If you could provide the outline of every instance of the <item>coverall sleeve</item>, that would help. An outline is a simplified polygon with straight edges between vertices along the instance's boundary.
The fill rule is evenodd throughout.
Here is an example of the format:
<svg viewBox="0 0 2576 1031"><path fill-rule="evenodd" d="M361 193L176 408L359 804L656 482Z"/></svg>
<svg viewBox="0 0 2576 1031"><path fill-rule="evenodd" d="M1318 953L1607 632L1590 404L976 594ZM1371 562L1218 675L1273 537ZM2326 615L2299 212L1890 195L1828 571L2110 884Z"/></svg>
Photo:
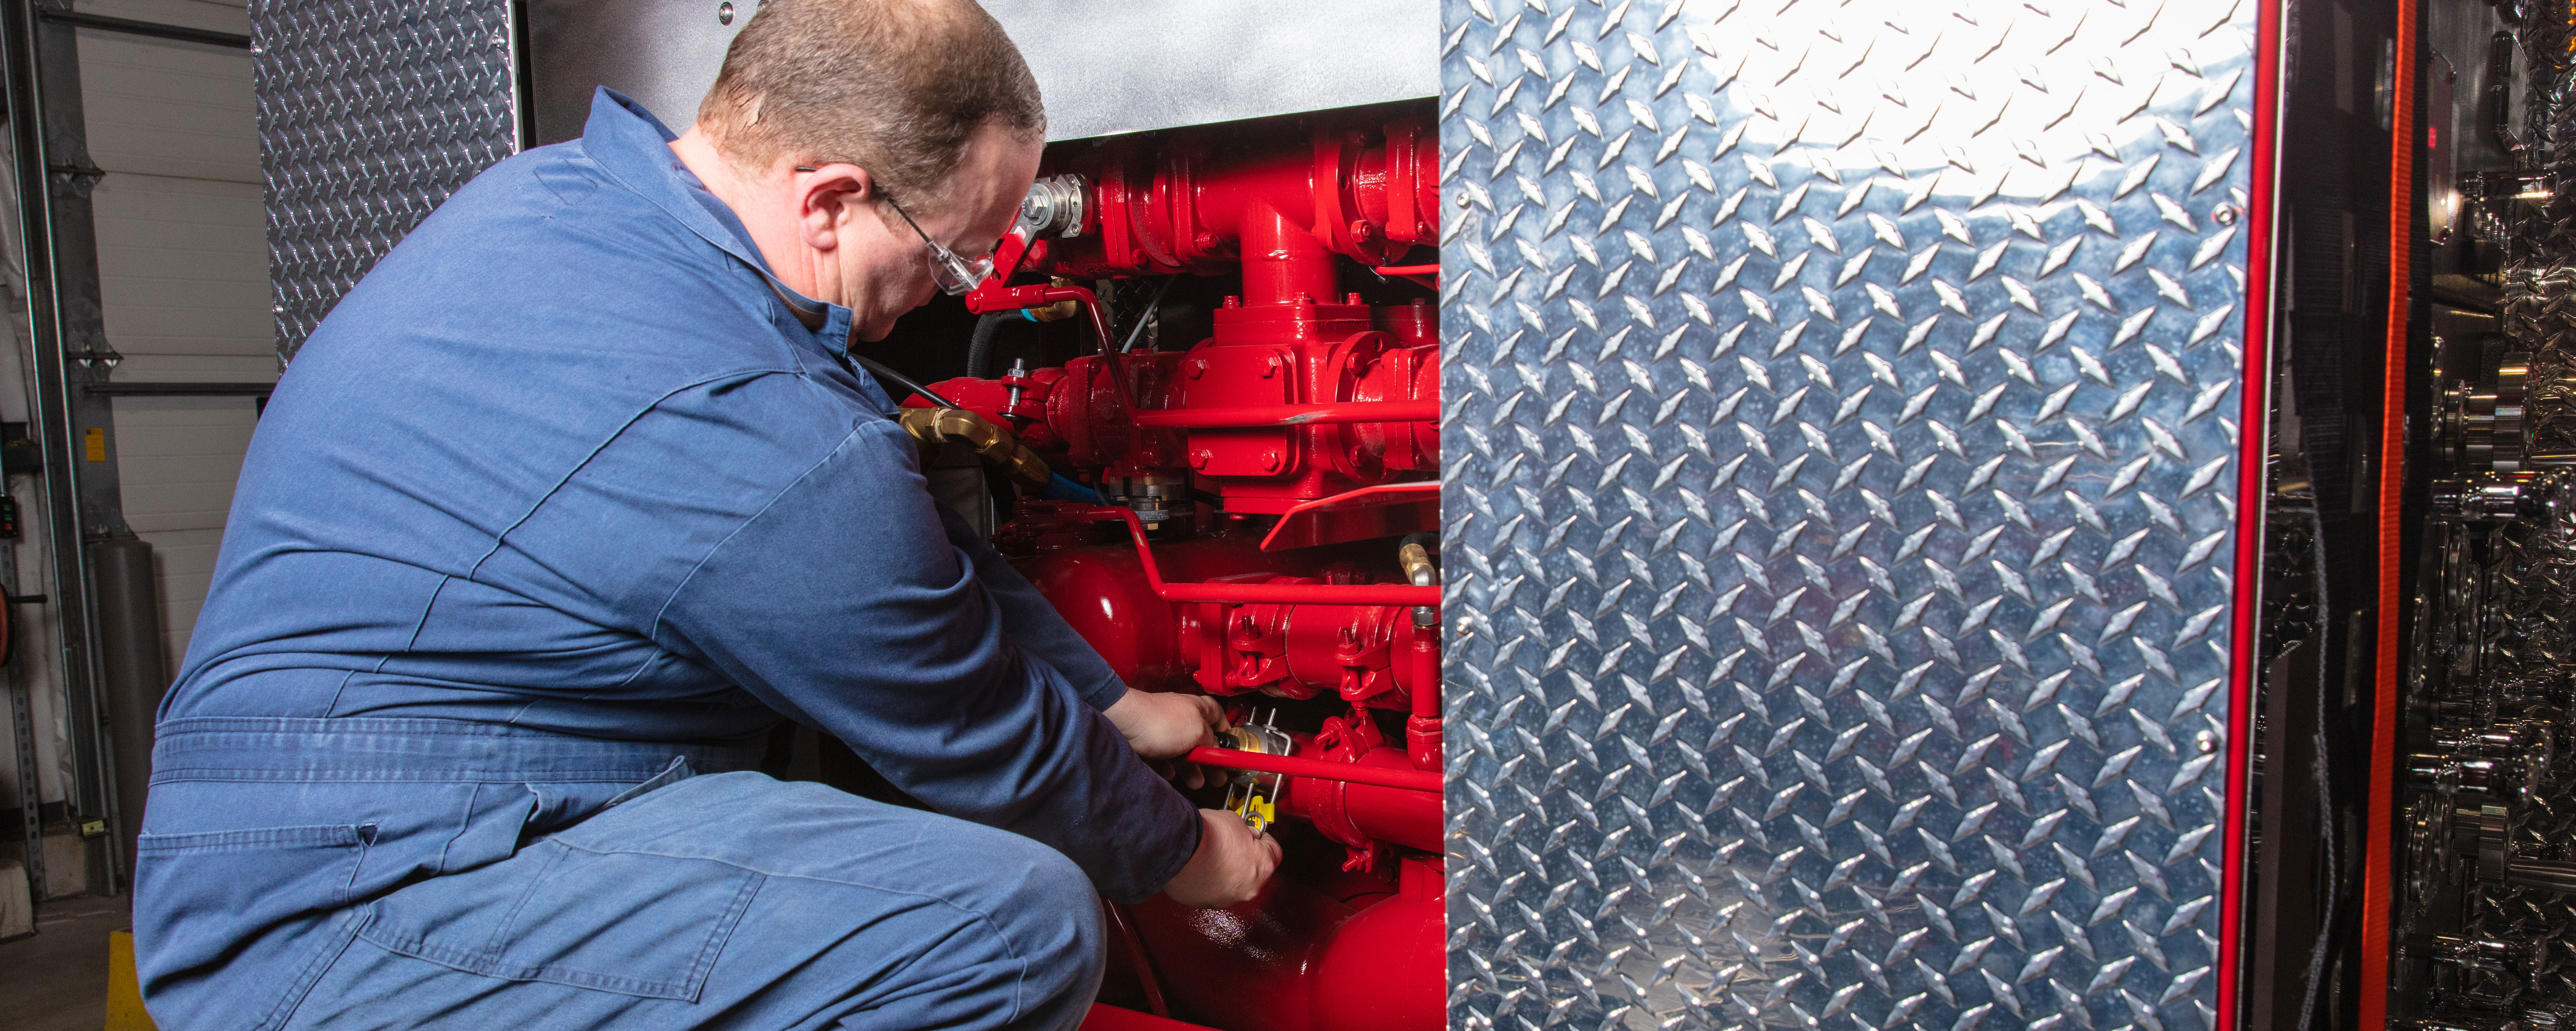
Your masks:
<svg viewBox="0 0 2576 1031"><path fill-rule="evenodd" d="M715 547L664 604L655 632L667 648L699 657L784 714L836 735L895 785L941 813L1022 834L1055 847L1086 871L1105 898L1135 902L1158 891L1195 853L1201 826L1195 807L1137 758L1118 732L1045 657L1010 643L1006 608L985 585L973 557L952 545L918 472L914 444L891 422L865 418L840 444Z"/></svg>
<svg viewBox="0 0 2576 1031"><path fill-rule="evenodd" d="M937 510L951 543L972 560L976 575L1002 616L1005 636L1026 653L1048 662L1074 686L1076 693L1094 708L1105 712L1129 690L1110 665L1064 619L1053 605L959 516L943 505Z"/></svg>

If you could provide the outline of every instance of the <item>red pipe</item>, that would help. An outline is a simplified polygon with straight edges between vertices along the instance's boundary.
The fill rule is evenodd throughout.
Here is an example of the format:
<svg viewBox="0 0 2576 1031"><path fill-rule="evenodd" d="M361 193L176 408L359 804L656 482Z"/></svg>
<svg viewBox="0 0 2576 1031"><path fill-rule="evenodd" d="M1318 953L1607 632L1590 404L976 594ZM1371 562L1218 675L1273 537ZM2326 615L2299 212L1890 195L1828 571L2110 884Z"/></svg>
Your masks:
<svg viewBox="0 0 2576 1031"><path fill-rule="evenodd" d="M1080 1026L1080 1031L1214 1031L1203 1026L1162 1017L1095 1003Z"/></svg>
<svg viewBox="0 0 2576 1031"><path fill-rule="evenodd" d="M1112 932L1121 942L1138 978L1151 1012L1156 1017L1169 1018L1170 1010L1157 974L1139 936L1128 915L1126 906L1104 901L1102 908L1108 919Z"/></svg>
<svg viewBox="0 0 2576 1031"><path fill-rule="evenodd" d="M1137 412L1133 421L1139 427L1206 428L1273 427L1324 424L1437 421L1440 417L1438 401L1390 401L1216 408L1152 410Z"/></svg>
<svg viewBox="0 0 2576 1031"><path fill-rule="evenodd" d="M1443 849L1445 799L1441 793L1305 777L1292 777L1280 796L1280 812L1312 822L1328 838L1364 853L1375 843L1389 843L1430 852ZM1412 765L1402 748L1380 746L1350 761L1359 768L1407 771ZM1327 765L1343 765L1334 752L1326 751Z"/></svg>
<svg viewBox="0 0 2576 1031"><path fill-rule="evenodd" d="M1244 199L1239 226L1243 296L1248 304L1290 304L1301 298L1328 302L1337 295L1337 259L1304 223L1314 217L1310 211L1300 220L1278 210L1270 201L1280 194L1265 192Z"/></svg>
<svg viewBox="0 0 2576 1031"><path fill-rule="evenodd" d="M1185 761L1205 765L1326 780L1436 793L1444 790L1440 774L1424 771L1338 763L1201 746L1184 757Z"/></svg>
<svg viewBox="0 0 2576 1031"><path fill-rule="evenodd" d="M979 315L1000 311L1036 308L1067 300L1075 301L1088 320L1099 343L1099 352L1116 398L1126 411L1135 413L1138 409L1124 376L1120 375L1109 326L1092 289L1075 285L1029 284L1015 287L1003 285L1026 257L1029 245L1022 228L1014 227L997 250L996 275L963 297L967 310Z"/></svg>
<svg viewBox="0 0 2576 1031"><path fill-rule="evenodd" d="M1167 584L1161 576L1143 527L1134 511L1121 507L1098 507L1077 516L1090 521L1122 520L1127 524L1144 572L1156 595L1167 601L1213 603L1440 606L1442 588L1395 584L1305 585L1226 583Z"/></svg>
<svg viewBox="0 0 2576 1031"><path fill-rule="evenodd" d="M1408 758L1419 769L1436 773L1442 770L1444 749L1442 688L1439 645L1436 637L1437 627L1420 630L1411 646L1414 671L1411 687L1412 710L1407 721Z"/></svg>
<svg viewBox="0 0 2576 1031"><path fill-rule="evenodd" d="M1252 604L1377 605L1405 606L1438 605L1438 588L1391 584L1357 584L1353 585L1235 584L1206 583L1165 585L1157 582L1156 591L1164 600L1178 602Z"/></svg>

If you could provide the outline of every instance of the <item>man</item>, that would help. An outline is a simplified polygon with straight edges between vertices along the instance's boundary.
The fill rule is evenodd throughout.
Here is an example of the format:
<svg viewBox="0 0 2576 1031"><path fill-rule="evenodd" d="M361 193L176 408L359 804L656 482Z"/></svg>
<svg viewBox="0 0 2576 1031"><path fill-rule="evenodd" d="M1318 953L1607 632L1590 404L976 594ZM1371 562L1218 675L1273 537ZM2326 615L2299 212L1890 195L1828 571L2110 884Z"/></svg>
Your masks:
<svg viewBox="0 0 2576 1031"><path fill-rule="evenodd" d="M1275 865L1278 847L1226 812L1197 811L1144 765L1209 740L1212 702L1128 691L1033 590L925 494L913 443L885 416L895 400L844 357L989 253L1035 173L1044 121L1034 80L1000 27L968 0L774 0L738 36L695 127L675 139L633 102L602 90L581 140L506 160L458 192L350 292L283 377L246 461L212 591L161 719L134 915L145 997L163 1028L1067 1028L1080 1020L1100 977L1099 896L1219 906L1250 898ZM834 734L936 815L743 772L781 714Z"/></svg>

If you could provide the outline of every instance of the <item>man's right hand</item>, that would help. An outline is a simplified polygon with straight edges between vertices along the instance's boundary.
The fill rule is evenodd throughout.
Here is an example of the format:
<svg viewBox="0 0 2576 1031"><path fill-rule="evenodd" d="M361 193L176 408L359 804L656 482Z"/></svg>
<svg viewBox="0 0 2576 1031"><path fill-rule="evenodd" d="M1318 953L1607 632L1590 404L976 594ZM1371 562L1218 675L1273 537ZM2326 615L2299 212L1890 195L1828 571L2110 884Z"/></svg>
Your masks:
<svg viewBox="0 0 2576 1031"><path fill-rule="evenodd" d="M1254 898L1280 862L1281 850L1276 840L1266 835L1256 836L1241 816L1226 810L1201 809L1204 832L1195 855L1165 887L1164 894L1186 906L1211 909L1226 908Z"/></svg>

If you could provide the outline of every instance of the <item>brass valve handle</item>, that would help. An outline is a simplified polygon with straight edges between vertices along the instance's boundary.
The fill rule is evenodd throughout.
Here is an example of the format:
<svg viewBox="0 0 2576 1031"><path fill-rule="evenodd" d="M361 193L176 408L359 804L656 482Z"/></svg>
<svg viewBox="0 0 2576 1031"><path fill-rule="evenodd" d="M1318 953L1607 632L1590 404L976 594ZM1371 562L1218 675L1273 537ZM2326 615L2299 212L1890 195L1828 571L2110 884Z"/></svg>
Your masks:
<svg viewBox="0 0 2576 1031"><path fill-rule="evenodd" d="M1018 442L1008 429L991 423L969 410L942 408L902 408L897 417L898 424L925 446L942 445L953 441L965 443L981 458L1023 482L1038 487L1045 487L1053 474L1042 457Z"/></svg>

